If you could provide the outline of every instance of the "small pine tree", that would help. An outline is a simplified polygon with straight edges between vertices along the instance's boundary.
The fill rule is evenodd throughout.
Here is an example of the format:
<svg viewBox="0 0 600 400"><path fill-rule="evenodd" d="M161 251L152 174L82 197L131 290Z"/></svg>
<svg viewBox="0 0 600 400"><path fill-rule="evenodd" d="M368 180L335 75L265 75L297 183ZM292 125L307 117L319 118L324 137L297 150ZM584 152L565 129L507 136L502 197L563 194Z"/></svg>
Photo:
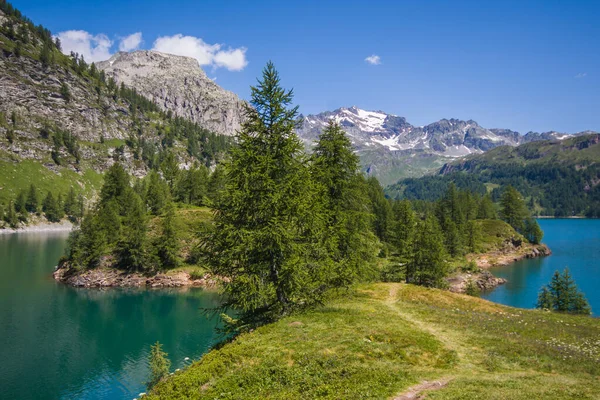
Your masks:
<svg viewBox="0 0 600 400"><path fill-rule="evenodd" d="M46 218L51 222L58 222L62 219L63 215L62 210L53 195L52 192L48 191L47 195L44 200L42 205L42 209L45 214Z"/></svg>
<svg viewBox="0 0 600 400"><path fill-rule="evenodd" d="M179 168L177 160L175 156L172 152L169 152L163 161L160 167L164 178L168 184L170 189L172 190L177 179L179 172Z"/></svg>
<svg viewBox="0 0 600 400"><path fill-rule="evenodd" d="M73 218L76 211L77 200L74 188L72 187L71 187L68 193L64 202L63 208L64 212L69 218Z"/></svg>
<svg viewBox="0 0 600 400"><path fill-rule="evenodd" d="M550 283L546 286L542 288L538 296L537 308L550 309L556 311L577 314L583 314L590 315L591 309L584 295L580 292L569 271L566 267L562 274L558 271L555 271Z"/></svg>
<svg viewBox="0 0 600 400"><path fill-rule="evenodd" d="M146 203L150 211L154 215L159 215L162 213L165 206L170 197L169 192L169 188L163 179L159 175L157 172L152 170L146 177L148 184L146 191Z"/></svg>
<svg viewBox="0 0 600 400"><path fill-rule="evenodd" d="M39 199L37 191L34 185L32 184L31 183L28 193L25 206L28 212L33 213L39 212L38 211L39 203Z"/></svg>
<svg viewBox="0 0 600 400"><path fill-rule="evenodd" d="M39 58L41 63L44 68L48 67L51 63L51 51L52 51L48 44L45 42L42 47L40 53Z"/></svg>
<svg viewBox="0 0 600 400"><path fill-rule="evenodd" d="M531 243L535 244L539 244L543 237L543 232L540 227L537 221L533 218L529 218L525 220L523 235L527 238L527 240Z"/></svg>
<svg viewBox="0 0 600 400"><path fill-rule="evenodd" d="M486 193L481 199L477 211L477 219L497 219L497 214L496 209L493 202L490 194Z"/></svg>
<svg viewBox="0 0 600 400"><path fill-rule="evenodd" d="M538 295L538 298L536 306L537 308L547 310L552 310L554 306L554 302L553 297L548 287L544 286L540 291Z"/></svg>
<svg viewBox="0 0 600 400"><path fill-rule="evenodd" d="M168 376L171 364L170 360L168 358L168 354L162 350L162 345L157 341L151 348L149 359L150 373L149 379L147 383L147 386L149 390L151 389L158 383L167 376Z"/></svg>
<svg viewBox="0 0 600 400"><path fill-rule="evenodd" d="M22 214L27 213L27 210L28 211L26 206L27 202L27 198L24 191L23 190L18 193L14 203L15 211Z"/></svg>
<svg viewBox="0 0 600 400"><path fill-rule="evenodd" d="M165 215L162 221L162 233L159 237L156 245L158 258L162 269L171 269L180 266L181 260L179 255L180 249L179 241L175 224L175 208L173 203L169 202L166 206L166 210Z"/></svg>
<svg viewBox="0 0 600 400"><path fill-rule="evenodd" d="M501 210L500 214L503 220L513 227L513 228L522 234L524 227L524 222L528 216L528 213L525 204L525 202L521 195L516 189L511 186L507 186L504 191L501 198Z"/></svg>
<svg viewBox="0 0 600 400"><path fill-rule="evenodd" d="M13 201L10 201L8 207L7 211L5 215L5 221L11 228L15 228L17 227L19 222L17 214L15 210Z"/></svg>
<svg viewBox="0 0 600 400"><path fill-rule="evenodd" d="M71 93L68 85L64 82L61 84L60 91L61 97L66 101L64 102L69 103L71 99Z"/></svg>
<svg viewBox="0 0 600 400"><path fill-rule="evenodd" d="M402 261L405 263L412 252L412 244L415 233L416 217L411 204L407 199L402 201L396 201L393 206L394 223L393 224L393 232L391 236L391 241Z"/></svg>
<svg viewBox="0 0 600 400"><path fill-rule="evenodd" d="M429 215L425 220L419 223L413 244L413 252L412 257L407 266L406 277L407 283L413 283L424 286L437 287L443 287L446 274L446 267L444 258L445 252L442 233L440 227L435 218Z"/></svg>
<svg viewBox="0 0 600 400"><path fill-rule="evenodd" d="M119 266L122 268L135 271L143 271L146 258L146 241L147 223L146 208L138 194L128 187L122 199L123 203L124 216L121 234L117 243L116 252Z"/></svg>

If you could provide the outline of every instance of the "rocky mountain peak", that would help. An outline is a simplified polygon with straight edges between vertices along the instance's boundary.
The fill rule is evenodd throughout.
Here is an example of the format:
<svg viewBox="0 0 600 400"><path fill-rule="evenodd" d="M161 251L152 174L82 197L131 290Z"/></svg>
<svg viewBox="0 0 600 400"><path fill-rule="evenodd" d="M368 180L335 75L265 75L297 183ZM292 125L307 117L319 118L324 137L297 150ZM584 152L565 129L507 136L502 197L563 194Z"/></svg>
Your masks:
<svg viewBox="0 0 600 400"><path fill-rule="evenodd" d="M106 61L98 63L98 68L104 71L109 77L113 77L117 83L122 83L135 88L142 94L155 102L165 111L171 111L176 115L190 120L210 130L220 134L233 135L239 128L242 120L243 110L243 102L234 94L222 88L209 78L200 67L196 59L190 57L180 56L145 50L130 52L119 52Z"/></svg>

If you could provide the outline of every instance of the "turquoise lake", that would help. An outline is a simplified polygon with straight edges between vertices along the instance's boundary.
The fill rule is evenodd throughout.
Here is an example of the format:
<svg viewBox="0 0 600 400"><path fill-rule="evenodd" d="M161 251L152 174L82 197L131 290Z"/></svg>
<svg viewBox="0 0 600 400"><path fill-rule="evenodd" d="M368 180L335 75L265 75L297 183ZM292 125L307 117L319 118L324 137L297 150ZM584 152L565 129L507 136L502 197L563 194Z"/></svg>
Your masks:
<svg viewBox="0 0 600 400"><path fill-rule="evenodd" d="M486 299L511 306L525 308L534 308L540 288L549 282L554 272L568 267L579 288L584 292L592 308L593 316L600 316L600 219L538 219L539 223L544 232L543 242L549 246L553 254L547 257L534 259L526 259L507 266L490 269L493 274L508 280L506 284L500 286L493 290L482 295Z"/></svg>
<svg viewBox="0 0 600 400"><path fill-rule="evenodd" d="M20 233L0 236L0 361L0 399L132 399L145 390L148 371L147 361L150 345L157 341L163 343L174 368L183 367L199 357L218 339L214 332L215 320L209 320L201 314L200 308L208 308L218 305L218 294L197 289L173 290L75 289L55 282L51 274L66 245L67 233Z"/></svg>

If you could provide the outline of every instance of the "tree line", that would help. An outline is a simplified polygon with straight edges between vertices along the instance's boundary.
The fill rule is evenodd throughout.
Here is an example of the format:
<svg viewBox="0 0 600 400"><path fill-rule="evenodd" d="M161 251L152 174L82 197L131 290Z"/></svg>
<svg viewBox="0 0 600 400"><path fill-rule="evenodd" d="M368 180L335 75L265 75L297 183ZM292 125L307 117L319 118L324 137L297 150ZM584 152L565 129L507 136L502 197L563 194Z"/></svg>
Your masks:
<svg viewBox="0 0 600 400"><path fill-rule="evenodd" d="M65 216L72 222L77 223L83 215L84 209L84 199L81 193L77 194L72 187L66 195L61 194L56 195L51 191L47 191L45 195L41 194L34 184L31 184L28 190L20 190L14 199L9 200L7 204L0 204L0 219L12 228L17 228L20 223L27 224L31 215L36 215L45 217L50 222L60 222Z"/></svg>
<svg viewBox="0 0 600 400"><path fill-rule="evenodd" d="M160 165L153 169L142 179L132 178L118 161L112 165L105 175L98 202L86 212L79 227L71 233L65 260L75 269L89 269L98 267L111 255L115 261L106 265L134 272L144 272L173 269L179 266L186 260L182 260L180 252L180 235L176 226L176 203L201 206L210 204L222 186L222 173L220 167L211 173L204 165L196 163L186 169L180 167L174 153L169 153ZM159 235L150 233L149 222L154 217L160 217Z"/></svg>

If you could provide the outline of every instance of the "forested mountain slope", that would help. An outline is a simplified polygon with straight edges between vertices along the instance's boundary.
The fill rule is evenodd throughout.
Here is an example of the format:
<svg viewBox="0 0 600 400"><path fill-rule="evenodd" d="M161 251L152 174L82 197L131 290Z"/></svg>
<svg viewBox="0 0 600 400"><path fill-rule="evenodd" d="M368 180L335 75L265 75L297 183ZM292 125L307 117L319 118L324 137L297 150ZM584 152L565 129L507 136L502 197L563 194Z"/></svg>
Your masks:
<svg viewBox="0 0 600 400"><path fill-rule="evenodd" d="M458 187L481 193L491 191L493 200L500 196L498 187L508 185L512 185L528 199L528 205L537 215L560 216L585 215L591 217L600 217L600 134L589 134L562 140L549 140L527 143L516 147L502 146L482 154L470 156L462 160L444 165L437 174L416 179L404 179L386 189L389 197L428 200L439 198L446 189L449 182L454 182Z"/></svg>
<svg viewBox="0 0 600 400"><path fill-rule="evenodd" d="M163 112L158 106L129 87L118 84L92 64L88 64L80 55L65 56L61 53L59 41L55 40L47 29L35 25L7 2L0 1L0 202L6 202L33 183L41 190L56 190L64 193L72 186L90 197L101 184L100 174L117 160L121 161L129 171L138 176L144 176L147 170L160 164L168 152L174 152L179 163L192 164L195 160L207 165L213 164L226 147L228 140L196 124Z"/></svg>

